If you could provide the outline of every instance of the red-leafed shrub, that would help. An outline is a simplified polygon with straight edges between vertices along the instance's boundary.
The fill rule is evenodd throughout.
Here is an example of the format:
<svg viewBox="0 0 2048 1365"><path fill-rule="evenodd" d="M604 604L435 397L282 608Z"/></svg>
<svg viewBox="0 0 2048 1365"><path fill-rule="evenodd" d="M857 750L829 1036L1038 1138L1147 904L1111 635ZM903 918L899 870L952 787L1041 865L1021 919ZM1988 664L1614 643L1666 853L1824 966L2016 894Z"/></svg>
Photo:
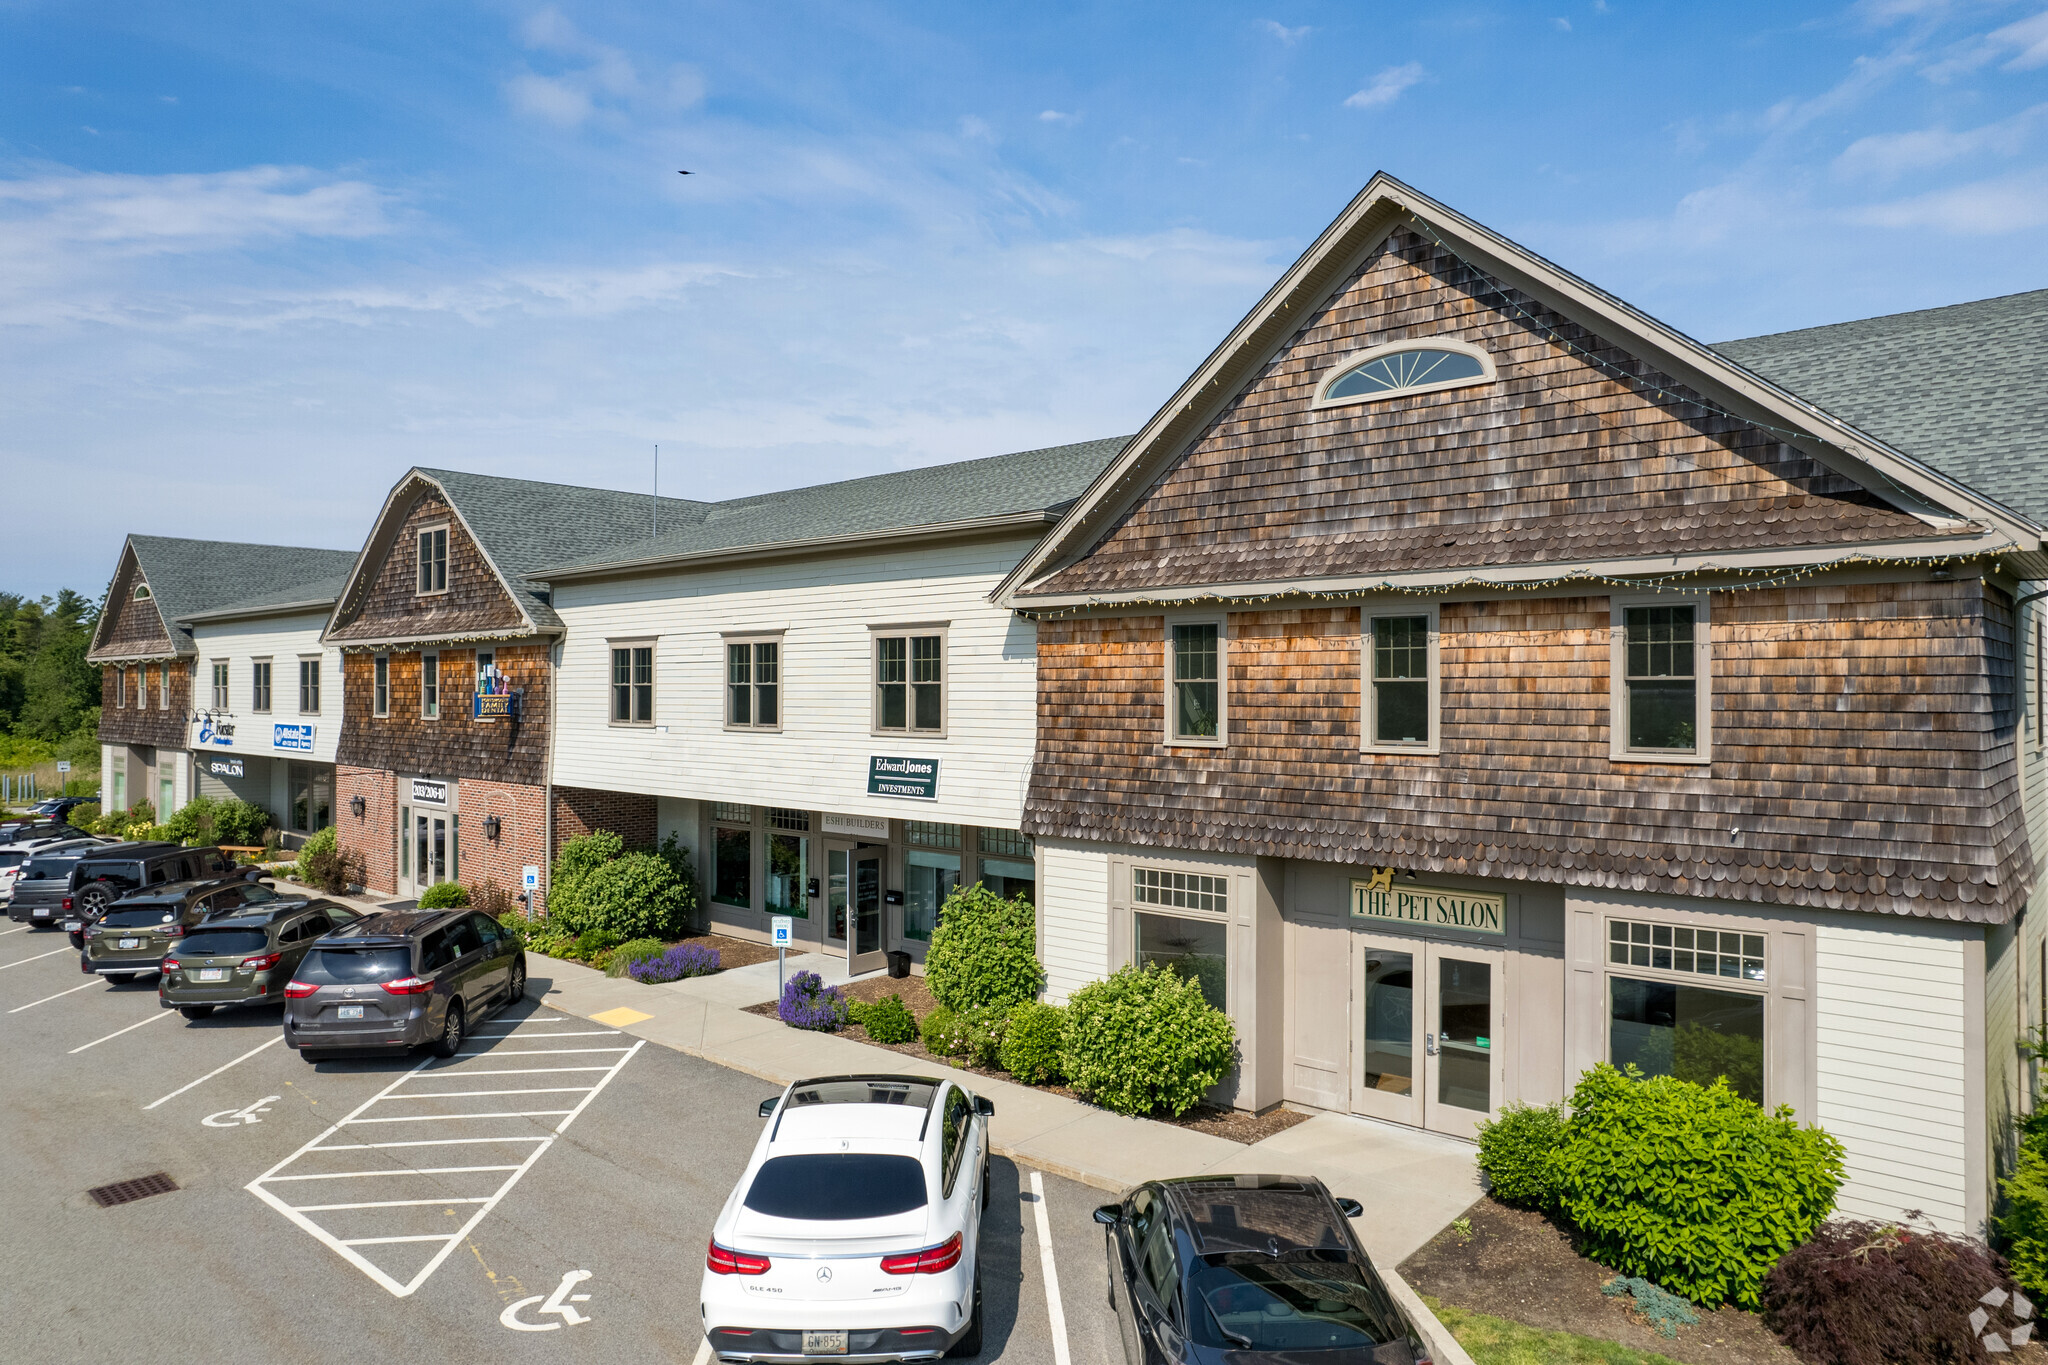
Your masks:
<svg viewBox="0 0 2048 1365"><path fill-rule="evenodd" d="M1985 1247L1970 1240L1904 1226L1862 1222L1824 1224L1810 1239L1783 1256L1762 1283L1763 1319L1800 1357L1817 1365L1952 1365L1986 1358L1979 1335L2007 1332L2017 1324L2007 1300L2003 1311L1987 1307L1983 1330L1973 1327L1971 1315L1987 1292L2013 1288L2004 1261Z"/></svg>

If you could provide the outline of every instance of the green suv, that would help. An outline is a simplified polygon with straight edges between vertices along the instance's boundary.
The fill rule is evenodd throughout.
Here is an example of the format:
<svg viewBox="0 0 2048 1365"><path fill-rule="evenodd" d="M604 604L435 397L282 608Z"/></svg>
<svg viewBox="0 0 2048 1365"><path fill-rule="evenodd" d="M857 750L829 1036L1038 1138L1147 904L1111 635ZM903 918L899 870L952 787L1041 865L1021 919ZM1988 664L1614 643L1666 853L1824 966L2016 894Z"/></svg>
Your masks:
<svg viewBox="0 0 2048 1365"><path fill-rule="evenodd" d="M280 899L272 888L238 878L171 883L112 902L98 917L82 925L81 969L86 975L99 974L119 982L158 972L162 962L186 933L211 916Z"/></svg>
<svg viewBox="0 0 2048 1365"><path fill-rule="evenodd" d="M325 899L274 898L219 912L186 932L163 962L158 988L161 1007L178 1009L187 1019L202 1019L218 1008L249 1004L284 1004L284 991L308 949L317 938L360 917L357 911Z"/></svg>

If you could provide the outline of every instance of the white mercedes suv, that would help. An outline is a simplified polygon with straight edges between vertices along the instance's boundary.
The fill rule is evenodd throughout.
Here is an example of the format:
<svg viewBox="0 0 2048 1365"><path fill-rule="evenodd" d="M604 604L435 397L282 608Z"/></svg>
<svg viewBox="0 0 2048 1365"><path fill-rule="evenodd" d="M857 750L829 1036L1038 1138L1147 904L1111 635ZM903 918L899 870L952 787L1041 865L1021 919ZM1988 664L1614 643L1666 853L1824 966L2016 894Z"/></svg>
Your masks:
<svg viewBox="0 0 2048 1365"><path fill-rule="evenodd" d="M988 1195L987 1123L994 1106L948 1079L894 1075L854 1075L802 1080L760 1106L767 1123L745 1170L714 1224L700 1296L707 1339L722 1361L794 1362L824 1358L849 1362L917 1361L980 1353L982 1329L978 1226Z"/></svg>

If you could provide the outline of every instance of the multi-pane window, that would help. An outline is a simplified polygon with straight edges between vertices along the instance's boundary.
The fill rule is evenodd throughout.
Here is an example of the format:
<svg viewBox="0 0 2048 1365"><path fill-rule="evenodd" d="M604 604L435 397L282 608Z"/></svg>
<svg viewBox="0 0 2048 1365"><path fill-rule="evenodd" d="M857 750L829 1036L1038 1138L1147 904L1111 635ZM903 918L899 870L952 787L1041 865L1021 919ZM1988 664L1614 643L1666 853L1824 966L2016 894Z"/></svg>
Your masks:
<svg viewBox="0 0 2048 1365"><path fill-rule="evenodd" d="M937 732L944 729L943 663L944 637L938 634L908 634L875 636L875 729L884 731Z"/></svg>
<svg viewBox="0 0 2048 1365"><path fill-rule="evenodd" d="M1430 741L1429 616L1374 617L1371 622L1371 742L1384 745L1427 745Z"/></svg>
<svg viewBox="0 0 2048 1365"><path fill-rule="evenodd" d="M1175 739L1220 739L1219 670L1219 627L1212 623L1176 625L1172 630L1172 656L1171 733Z"/></svg>
<svg viewBox="0 0 2048 1365"><path fill-rule="evenodd" d="M252 663L252 711L265 714L271 710L272 664L271 660L257 660Z"/></svg>
<svg viewBox="0 0 2048 1365"><path fill-rule="evenodd" d="M420 531L417 536L418 592L422 594L439 593L447 589L447 564L448 530L445 526Z"/></svg>
<svg viewBox="0 0 2048 1365"><path fill-rule="evenodd" d="M611 650L611 721L618 724L651 724L653 708L653 648L649 645L614 646Z"/></svg>
<svg viewBox="0 0 2048 1365"><path fill-rule="evenodd" d="M1610 963L1761 983L1765 980L1765 936L1692 927L1610 920Z"/></svg>
<svg viewBox="0 0 2048 1365"><path fill-rule="evenodd" d="M114 687L115 703L118 708L125 708L127 704L129 670L124 667L114 669Z"/></svg>
<svg viewBox="0 0 2048 1365"><path fill-rule="evenodd" d="M299 684L299 711L303 714L316 714L320 709L320 666L317 657L298 660Z"/></svg>
<svg viewBox="0 0 2048 1365"><path fill-rule="evenodd" d="M159 665L158 710L169 710L171 673L171 665L167 662Z"/></svg>
<svg viewBox="0 0 2048 1365"><path fill-rule="evenodd" d="M764 908L768 913L808 918L810 840L804 836L811 827L810 812L772 807L767 811L769 831L766 837L766 875L764 889Z"/></svg>
<svg viewBox="0 0 2048 1365"><path fill-rule="evenodd" d="M743 908L752 908L751 883L753 838L753 812L750 806L715 802L713 809L714 828L713 836L711 900Z"/></svg>
<svg viewBox="0 0 2048 1365"><path fill-rule="evenodd" d="M1694 751L1697 747L1698 699L1695 666L1695 607L1682 605L1625 608L1625 667L1627 747L1632 750Z"/></svg>
<svg viewBox="0 0 2048 1365"><path fill-rule="evenodd" d="M211 662L211 679L212 709L225 712L229 707L229 663L225 660L217 660Z"/></svg>
<svg viewBox="0 0 2048 1365"><path fill-rule="evenodd" d="M1133 869L1133 900L1175 908L1200 910L1221 913L1227 911L1227 877L1177 872L1142 867Z"/></svg>
<svg viewBox="0 0 2048 1365"><path fill-rule="evenodd" d="M438 718L440 697L440 661L437 653L423 653L421 661L421 714L423 718Z"/></svg>
<svg viewBox="0 0 2048 1365"><path fill-rule="evenodd" d="M748 641L727 643L726 724L732 727L774 729L779 727L779 641Z"/></svg>
<svg viewBox="0 0 2048 1365"><path fill-rule="evenodd" d="M1019 831L983 828L977 833L980 857L980 880L987 889L1006 900L1021 894L1027 901L1035 901L1035 883L1036 873L1033 841Z"/></svg>
<svg viewBox="0 0 2048 1365"><path fill-rule="evenodd" d="M373 715L380 716L389 716L390 690L389 657L380 655L373 659Z"/></svg>
<svg viewBox="0 0 2048 1365"><path fill-rule="evenodd" d="M939 920L939 910L961 883L963 831L959 824L923 821L906 821L905 834L910 847L905 851L903 938L923 942L928 941Z"/></svg>

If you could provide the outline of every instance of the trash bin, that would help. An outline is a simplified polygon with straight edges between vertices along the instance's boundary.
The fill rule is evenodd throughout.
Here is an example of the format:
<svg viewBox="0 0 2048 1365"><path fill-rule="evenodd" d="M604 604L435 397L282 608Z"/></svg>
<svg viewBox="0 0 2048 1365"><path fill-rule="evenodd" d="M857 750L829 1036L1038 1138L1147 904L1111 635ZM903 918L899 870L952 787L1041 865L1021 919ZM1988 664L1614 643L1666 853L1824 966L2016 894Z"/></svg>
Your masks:
<svg viewBox="0 0 2048 1365"><path fill-rule="evenodd" d="M910 975L911 955L905 950L890 950L886 954L889 977L893 979L905 979Z"/></svg>

